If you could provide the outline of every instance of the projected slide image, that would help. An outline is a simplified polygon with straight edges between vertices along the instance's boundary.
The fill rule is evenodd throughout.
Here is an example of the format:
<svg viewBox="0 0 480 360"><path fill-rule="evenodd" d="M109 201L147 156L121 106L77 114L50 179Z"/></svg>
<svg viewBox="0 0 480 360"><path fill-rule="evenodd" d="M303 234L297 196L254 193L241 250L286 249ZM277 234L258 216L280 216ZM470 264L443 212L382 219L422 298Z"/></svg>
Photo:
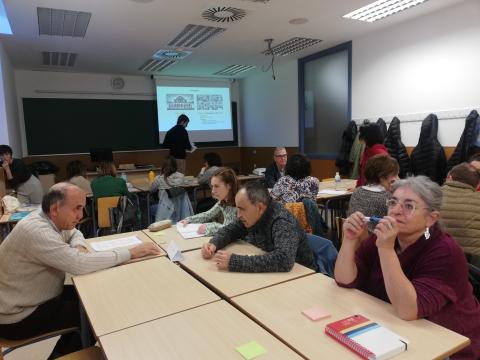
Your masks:
<svg viewBox="0 0 480 360"><path fill-rule="evenodd" d="M180 110L194 110L194 96L191 94L168 94L166 95L167 101L167 110L170 111L175 110L173 111Z"/></svg>
<svg viewBox="0 0 480 360"><path fill-rule="evenodd" d="M223 110L223 99L222 95L197 95L197 110Z"/></svg>
<svg viewBox="0 0 480 360"><path fill-rule="evenodd" d="M233 137L230 92L229 86L175 86L161 85L157 84L157 104L159 131L159 139L161 143L167 131L175 125L179 115L184 114L190 119L187 128L191 141L197 142L222 141L232 141Z"/></svg>

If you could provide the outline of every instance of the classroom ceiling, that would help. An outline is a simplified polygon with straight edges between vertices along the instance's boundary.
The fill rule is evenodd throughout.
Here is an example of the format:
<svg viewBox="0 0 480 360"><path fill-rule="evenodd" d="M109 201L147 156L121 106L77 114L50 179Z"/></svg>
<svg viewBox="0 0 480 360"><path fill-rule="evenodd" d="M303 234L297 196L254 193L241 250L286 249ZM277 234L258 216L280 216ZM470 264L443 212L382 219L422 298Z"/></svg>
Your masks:
<svg viewBox="0 0 480 360"><path fill-rule="evenodd" d="M138 75L151 74L177 76L226 77L214 74L232 65L254 66L255 68L231 77L241 78L267 67L271 58L261 53L267 49L266 39L273 38L272 47L295 37L323 40L297 53L274 58L277 65L297 59L374 31L419 17L458 3L463 0L431 0L415 7L373 23L369 23L346 19L341 16L367 4L372 0L159 0L3 0L14 35L0 35L1 39L15 69L83 72ZM90 19L69 12L62 20L65 32L75 32L78 36L38 35L47 31L50 11L36 8L48 8L91 13ZM177 37L189 24L212 27L222 27L214 36L193 48L195 41L183 44ZM179 50L184 59L170 64L170 60L161 60L149 66L165 67L160 71L140 71L158 50ZM58 58L65 66L43 65L44 61L57 61L53 52L70 53ZM231 22L216 22L205 19L202 14L206 17L231 15ZM292 19L299 19L300 24L289 24ZM222 11L224 7L235 8L230 11ZM85 31L85 36L81 38L82 26ZM38 13L43 17L40 26ZM47 24L42 23L47 18Z"/></svg>

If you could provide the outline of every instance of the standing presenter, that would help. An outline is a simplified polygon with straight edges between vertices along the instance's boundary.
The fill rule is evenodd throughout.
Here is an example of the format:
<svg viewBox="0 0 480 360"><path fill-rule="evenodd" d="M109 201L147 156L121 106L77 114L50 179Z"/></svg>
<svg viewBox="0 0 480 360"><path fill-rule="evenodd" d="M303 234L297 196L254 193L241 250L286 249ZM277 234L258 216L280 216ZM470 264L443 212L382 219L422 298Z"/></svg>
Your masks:
<svg viewBox="0 0 480 360"><path fill-rule="evenodd" d="M190 143L189 136L186 128L190 120L185 114L181 114L177 120L177 124L167 131L163 143L164 147L170 150L170 155L176 159L177 165L177 170L185 175L186 161L186 152L192 152L196 149L194 145Z"/></svg>

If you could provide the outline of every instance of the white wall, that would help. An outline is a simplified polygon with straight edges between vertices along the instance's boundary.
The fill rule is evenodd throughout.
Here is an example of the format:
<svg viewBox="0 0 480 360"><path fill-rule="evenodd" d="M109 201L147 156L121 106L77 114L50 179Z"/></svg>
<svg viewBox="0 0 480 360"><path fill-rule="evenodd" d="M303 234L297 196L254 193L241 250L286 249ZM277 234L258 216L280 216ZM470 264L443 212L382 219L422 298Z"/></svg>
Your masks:
<svg viewBox="0 0 480 360"><path fill-rule="evenodd" d="M0 77L0 144L9 144L13 151L15 157L22 157L20 127L19 127L17 107L17 101L15 91L14 71L10 61L1 43L0 44L0 64L1 68Z"/></svg>
<svg viewBox="0 0 480 360"><path fill-rule="evenodd" d="M15 74L17 89L18 107L24 155L28 154L26 145L26 141L23 112L22 98L42 97L45 98L67 98L90 99L127 99L136 100L155 99L155 81L148 76L135 76L102 74L56 72L38 71L16 70ZM122 90L113 90L111 86L111 79L115 77L122 77L126 83ZM238 101L238 86L235 82L232 86L232 100Z"/></svg>
<svg viewBox="0 0 480 360"><path fill-rule="evenodd" d="M393 115L397 115L402 123L402 139L406 146L415 146L418 142L421 121L430 111L435 113L440 117L439 139L443 146L456 146L463 129L465 116L469 111L480 107L480 21L480 0L471 0L440 11L355 40L353 42L352 107L352 117L357 120L382 117L389 121Z"/></svg>
<svg viewBox="0 0 480 360"><path fill-rule="evenodd" d="M298 146L298 85L297 60L292 62L276 67L276 80L272 79L271 72L258 73L241 80L240 85L241 111L241 146L256 146L260 147L279 146L293 147Z"/></svg>

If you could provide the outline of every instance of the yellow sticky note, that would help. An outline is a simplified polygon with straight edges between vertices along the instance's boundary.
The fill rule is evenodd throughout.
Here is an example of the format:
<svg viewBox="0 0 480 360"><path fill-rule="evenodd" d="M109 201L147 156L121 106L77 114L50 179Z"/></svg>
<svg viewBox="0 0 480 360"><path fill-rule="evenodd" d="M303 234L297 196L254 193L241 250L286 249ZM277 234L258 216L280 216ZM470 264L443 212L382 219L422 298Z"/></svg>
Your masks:
<svg viewBox="0 0 480 360"><path fill-rule="evenodd" d="M253 359L267 352L265 348L264 348L255 341L250 342L240 346L236 347L236 350L247 360Z"/></svg>

